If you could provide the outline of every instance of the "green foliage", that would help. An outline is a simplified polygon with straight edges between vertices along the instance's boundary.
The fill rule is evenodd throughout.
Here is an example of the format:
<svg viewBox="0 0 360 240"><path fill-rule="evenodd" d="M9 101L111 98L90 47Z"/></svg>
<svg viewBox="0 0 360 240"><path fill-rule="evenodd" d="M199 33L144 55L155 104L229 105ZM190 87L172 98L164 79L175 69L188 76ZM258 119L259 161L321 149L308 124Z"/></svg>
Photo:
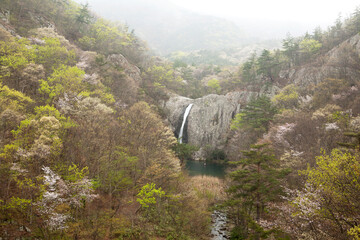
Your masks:
<svg viewBox="0 0 360 240"><path fill-rule="evenodd" d="M85 85L82 82L85 72L75 66L71 67L63 65L62 64L59 68L55 69L51 76L49 76L47 80L41 80L40 85L39 92L44 95L48 96L47 102L50 103L61 96L66 92L67 93L78 95L82 91L85 89Z"/></svg>
<svg viewBox="0 0 360 240"><path fill-rule="evenodd" d="M0 158L6 161L7 162L11 162L13 158L13 157L16 153L17 149L18 151L18 146L14 144L9 144L5 145L0 154Z"/></svg>
<svg viewBox="0 0 360 240"><path fill-rule="evenodd" d="M78 11L78 15L76 17L76 22L80 24L88 24L92 22L93 17L90 12L89 8L89 4L87 2L86 4L82 4Z"/></svg>
<svg viewBox="0 0 360 240"><path fill-rule="evenodd" d="M301 41L299 45L300 51L301 51L308 54L313 54L317 53L322 46L322 44L318 41L314 39L310 39L306 38L305 39Z"/></svg>
<svg viewBox="0 0 360 240"><path fill-rule="evenodd" d="M84 50L90 50L95 48L96 44L96 39L88 36L84 36L78 40L79 44L82 48Z"/></svg>
<svg viewBox="0 0 360 240"><path fill-rule="evenodd" d="M299 95L297 91L297 89L292 83L281 90L279 94L275 95L272 100L278 108L283 109L292 109L298 107L299 101Z"/></svg>
<svg viewBox="0 0 360 240"><path fill-rule="evenodd" d="M299 40L294 38L289 35L288 35L286 39L283 40L283 44L282 44L284 49L284 53L288 58L290 62L291 63L296 64L298 60L299 41Z"/></svg>
<svg viewBox="0 0 360 240"><path fill-rule="evenodd" d="M35 53L34 49L30 46L30 42L24 38L19 39L12 39L6 42L0 40L0 80L3 78L15 78L19 75L21 70L23 70L26 66L34 61L35 57Z"/></svg>
<svg viewBox="0 0 360 240"><path fill-rule="evenodd" d="M279 160L275 158L275 156L269 148L267 144L263 144L259 145L252 145L250 151L242 151L245 157L239 161L234 163L241 166L239 169L231 173L231 177L235 185L229 188L229 192L234 193L238 197L244 197L244 205L250 205L254 204L252 200L258 197L262 198L257 200L264 204L267 202L277 199L282 192L281 188L279 184L279 180L284 177L288 170L279 170L278 167Z"/></svg>
<svg viewBox="0 0 360 240"><path fill-rule="evenodd" d="M351 199L350 195L354 192L359 192L360 186L359 172L360 168L360 164L357 157L349 153L344 153L337 149L334 149L331 153L331 155L327 155L323 151L323 155L316 158L316 162L317 166L314 168L309 168L305 173L307 177L307 182L313 186L317 188L321 188L325 193L329 193L331 196L335 197L337 202L348 202L344 199ZM348 188L344 189L344 183Z"/></svg>
<svg viewBox="0 0 360 240"><path fill-rule="evenodd" d="M34 102L31 98L20 92L15 90L11 89L5 85L3 87L1 83L0 84L0 112L4 111L6 109L11 109L17 111L25 111L29 105L33 104Z"/></svg>
<svg viewBox="0 0 360 240"><path fill-rule="evenodd" d="M73 163L68 168L68 172L65 177L65 179L71 182L75 182L80 181L89 174L88 166L81 169L79 169L79 167Z"/></svg>
<svg viewBox="0 0 360 240"><path fill-rule="evenodd" d="M39 106L34 108L35 116L36 119L38 119L42 117L43 116L52 116L59 120L60 121L64 121L67 119L53 106L46 105L44 106Z"/></svg>
<svg viewBox="0 0 360 240"><path fill-rule="evenodd" d="M182 67L186 67L187 65L200 66L204 65L208 65L227 66L236 65L232 59L232 55L235 50L233 49L210 50L206 49L198 50L188 52L178 51L170 53L167 57L174 62L174 68ZM225 52L225 57L224 55Z"/></svg>
<svg viewBox="0 0 360 240"><path fill-rule="evenodd" d="M232 122L231 127L232 129L247 128L249 127L261 132L268 130L270 122L278 111L276 107L273 106L268 96L260 96L257 98L252 98L250 101L241 113L237 114Z"/></svg>
<svg viewBox="0 0 360 240"><path fill-rule="evenodd" d="M21 211L23 211L27 209L32 202L32 200L30 199L24 199L17 197L12 197L8 203L2 206L0 204L0 211L12 209L13 210L18 209Z"/></svg>
<svg viewBox="0 0 360 240"><path fill-rule="evenodd" d="M346 143L338 142L339 145L345 147L349 149L358 149L356 150L360 151L360 132L352 131L347 131L349 132L345 132L344 135L353 139L354 139L354 141Z"/></svg>
<svg viewBox="0 0 360 240"><path fill-rule="evenodd" d="M165 237L176 239L199 239L206 234L208 223L208 213L204 207L198 208L198 196L185 194L189 190L181 175L179 161L171 147L177 144L172 132L164 123L153 107L141 101L126 108L117 108L117 113L109 105L116 101L111 92L116 93L116 100L120 103L138 102L137 96L131 96L133 101L126 101L123 93L130 95L137 91L137 85L127 86L124 81L133 83L133 79L116 64L105 62L109 54L123 54L129 62L134 63L128 56L134 56L143 62L143 56L137 54L143 46L132 33L128 33L128 28L120 24L114 24L93 16L87 5L79 6L74 1L31 0L27 1L16 0L9 1L0 1L0 9L10 13L10 24L20 36L24 32L36 44L32 44L24 37L19 40L6 35L0 29L0 39L7 42L0 42L0 114L1 138L0 169L0 235L8 238L73 239L119 239L124 238L145 239L149 237ZM148 88L167 89L180 92L183 87L182 80L169 63L151 69ZM85 72L74 66L77 61L75 42L84 48L99 51L105 57L94 60L91 54L85 59L91 68L90 74L98 75L91 83ZM29 31L29 27L33 28L42 27L43 21L55 23L56 32L45 28ZM140 204L141 208L139 212L132 211ZM12 124L4 123L3 119L10 119ZM98 200L88 204L87 198ZM65 34L68 41L57 34ZM138 201L132 201L138 192ZM98 195L92 193L96 186ZM58 109L50 104L62 107ZM127 93L130 88L136 89Z"/></svg>
<svg viewBox="0 0 360 240"><path fill-rule="evenodd" d="M177 142L178 143L173 146L173 149L176 155L181 161L190 160L192 159L192 156L195 151L199 150L199 148L195 146L188 144L184 143L180 144L181 143Z"/></svg>
<svg viewBox="0 0 360 240"><path fill-rule="evenodd" d="M324 231L334 234L339 234L338 237L345 237L347 230L350 235L356 236L358 234L355 228L358 224L359 207L360 199L360 165L358 153L352 154L348 152L343 152L338 149L333 149L330 155L327 155L324 151L321 156L316 157L316 166L303 172L307 178L307 183L310 187L313 197L306 200L312 205L317 204L318 208L310 213L315 217L318 217L325 222L329 220L334 227L334 229L327 229Z"/></svg>
<svg viewBox="0 0 360 240"><path fill-rule="evenodd" d="M280 181L290 172L286 169L279 169L278 167L279 161L268 146L268 144L263 144L259 145L253 145L249 151L243 151L244 158L243 158L233 164L239 165L241 166L230 174L231 180L230 187L226 190L230 194L230 198L227 201L226 205L230 207L235 217L234 221L237 228L237 232L247 239L248 233L251 236L258 236L265 233L263 229L258 225L260 221L266 213L265 210L267 203L278 200L283 193Z"/></svg>
<svg viewBox="0 0 360 240"><path fill-rule="evenodd" d="M242 80L246 83L250 83L254 81L255 81L256 75L257 66L256 65L256 53L253 53L248 59L242 66Z"/></svg>
<svg viewBox="0 0 360 240"><path fill-rule="evenodd" d="M355 240L360 240L360 228L359 226L355 226L351 228L350 228L347 233L348 233L348 235L352 237Z"/></svg>
<svg viewBox="0 0 360 240"><path fill-rule="evenodd" d="M156 179L162 179L167 182L169 178L173 177L179 166L179 162L171 148L177 141L172 132L167 126L165 126L158 114L152 110L148 104L144 102L138 102L131 107L124 111L120 118L119 133L119 138L123 146L127 149L127 153L131 156L138 156L137 169L144 171L148 170L143 176L143 179L148 172L152 176L156 171L157 173ZM156 183L153 177L150 177L151 181ZM147 130L151 128L151 132ZM152 165L153 169L149 169Z"/></svg>
<svg viewBox="0 0 360 240"><path fill-rule="evenodd" d="M36 51L36 55L35 62L43 65L47 71L49 71L60 68L64 65L71 65L75 64L75 52L72 50L68 50L65 46L61 46L60 40L57 38L52 38L46 37L42 40L46 41L44 45L38 45L35 47Z"/></svg>
<svg viewBox="0 0 360 240"><path fill-rule="evenodd" d="M70 120L61 115L57 109L48 105L46 106L39 106L34 109L34 115L31 115L26 119L20 122L20 124L16 129L12 131L15 139L12 143L5 146L4 151L1 155L4 158L9 160L11 159L20 158L16 154L16 150L20 149L22 151L21 158L23 165L29 167L35 167L39 170L37 165L41 159L47 159L49 164L58 159L61 153L63 145L63 141L62 140L65 129L74 125Z"/></svg>
<svg viewBox="0 0 360 240"><path fill-rule="evenodd" d="M153 82L154 86L162 87L165 86L171 89L171 88L175 87L183 81L180 77L176 77L172 68L171 65L157 66L159 65L153 65L153 66L147 69L146 74L150 77Z"/></svg>
<svg viewBox="0 0 360 240"><path fill-rule="evenodd" d="M115 53L119 53L123 50L124 46L128 46L132 43L133 39L130 34L128 34L125 30L121 29L120 25L116 26L116 25L110 22L103 19L99 18L92 24L90 26L88 33L84 36L78 40L80 44L84 49L89 50L96 50L108 54Z"/></svg>
<svg viewBox="0 0 360 240"><path fill-rule="evenodd" d="M207 85L211 90L211 92L219 94L221 91L220 83L218 79L212 78L214 79L210 79L207 84Z"/></svg>
<svg viewBox="0 0 360 240"><path fill-rule="evenodd" d="M187 64L181 60L179 59L175 59L173 65L173 66L175 69L178 68L183 68L187 67Z"/></svg>
<svg viewBox="0 0 360 240"><path fill-rule="evenodd" d="M242 83L259 84L263 84L265 79L268 83L272 83L275 81L278 74L284 61L283 53L280 51L271 52L268 50L264 49L259 57L256 56L256 53L253 53L246 62L242 65L241 72Z"/></svg>
<svg viewBox="0 0 360 240"><path fill-rule="evenodd" d="M140 171L136 169L137 164L139 158L131 156L127 154L125 149L118 147L114 152L111 159L105 158L107 159L102 159L101 166L101 174L99 177L99 181L101 189L111 194L118 194L125 189L129 188L134 185L132 177L133 175L137 175Z"/></svg>
<svg viewBox="0 0 360 240"><path fill-rule="evenodd" d="M264 49L260 56L258 57L257 62L258 67L257 72L258 74L262 74L267 77L269 77L272 81L274 76L272 72L272 71L275 65L275 60L273 56L269 50Z"/></svg>
<svg viewBox="0 0 360 240"><path fill-rule="evenodd" d="M224 150L220 149L215 149L206 154L206 160L211 161L226 161L227 159L227 157Z"/></svg>
<svg viewBox="0 0 360 240"><path fill-rule="evenodd" d="M161 187L157 189L155 183L150 183L152 184L147 183L149 184L144 185L141 189L137 195L138 196L137 201L138 202L140 203L143 208L148 208L151 206L152 206L156 205L157 201L157 199L163 197L165 194L165 192L161 190Z"/></svg>
<svg viewBox="0 0 360 240"><path fill-rule="evenodd" d="M329 78L323 81L317 85L314 89L313 102L312 100L313 106L314 108L318 108L330 103L333 101L332 98L333 95L338 94L345 90L348 86L348 84L345 80L341 79L337 79Z"/></svg>
<svg viewBox="0 0 360 240"><path fill-rule="evenodd" d="M145 89L149 95L155 99L158 99L165 95L164 89L166 88L171 90L178 91L182 88L183 82L182 84L183 79L179 76L176 76L174 70L170 64L163 65L154 65L148 68L143 75L145 87Z"/></svg>

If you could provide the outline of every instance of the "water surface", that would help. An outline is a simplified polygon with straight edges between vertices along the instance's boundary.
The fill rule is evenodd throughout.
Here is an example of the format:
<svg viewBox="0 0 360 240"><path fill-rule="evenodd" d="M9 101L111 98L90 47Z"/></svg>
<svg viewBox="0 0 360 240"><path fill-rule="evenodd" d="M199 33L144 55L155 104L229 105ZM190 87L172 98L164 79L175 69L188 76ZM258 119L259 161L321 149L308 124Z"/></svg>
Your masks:
<svg viewBox="0 0 360 240"><path fill-rule="evenodd" d="M201 175L218 177L220 178L224 178L225 174L226 166L223 164L211 162L199 161L186 161L185 167L188 172L190 176L196 176Z"/></svg>

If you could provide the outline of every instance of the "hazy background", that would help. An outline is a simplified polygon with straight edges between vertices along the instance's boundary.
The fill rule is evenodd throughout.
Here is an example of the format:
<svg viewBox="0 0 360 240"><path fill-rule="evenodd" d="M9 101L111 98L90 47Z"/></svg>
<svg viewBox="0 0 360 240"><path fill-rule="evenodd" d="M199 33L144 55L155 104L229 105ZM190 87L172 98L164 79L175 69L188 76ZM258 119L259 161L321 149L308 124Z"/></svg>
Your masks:
<svg viewBox="0 0 360 240"><path fill-rule="evenodd" d="M149 46L159 54L166 55L177 51L190 52L204 49L213 51L234 49L238 52L242 51L247 53L258 49L279 47L282 39L289 33L293 36L303 35L307 31L312 32L315 27L320 26L325 31L340 15L344 18L350 15L360 3L356 0L331 1L319 0L306 0L298 1L274 0L270 1L262 0L171 0L76 0L81 3L89 3L90 8L102 16L109 19L123 22L129 25L130 29L135 29L136 34L148 42Z"/></svg>

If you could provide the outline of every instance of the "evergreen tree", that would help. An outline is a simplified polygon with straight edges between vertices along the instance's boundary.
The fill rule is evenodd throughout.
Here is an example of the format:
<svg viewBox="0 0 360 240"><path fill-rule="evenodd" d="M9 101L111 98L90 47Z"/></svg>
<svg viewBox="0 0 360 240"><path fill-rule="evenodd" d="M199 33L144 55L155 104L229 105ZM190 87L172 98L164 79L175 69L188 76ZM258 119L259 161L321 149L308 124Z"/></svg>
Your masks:
<svg viewBox="0 0 360 240"><path fill-rule="evenodd" d="M289 34L288 34L286 39L283 40L282 45L284 49L284 53L289 59L290 64L289 68L292 64L297 64L298 56L299 45L299 41L293 37Z"/></svg>
<svg viewBox="0 0 360 240"><path fill-rule="evenodd" d="M352 131L348 131L350 132L345 132L344 135L355 139L356 142L347 143L341 142L337 143L341 146L351 149L356 149L360 151L360 132Z"/></svg>
<svg viewBox="0 0 360 240"><path fill-rule="evenodd" d="M251 54L251 55L248 59L243 65L242 68L242 75L243 81L247 82L251 82L255 81L256 75L256 54L255 52Z"/></svg>
<svg viewBox="0 0 360 240"><path fill-rule="evenodd" d="M239 168L230 174L232 182L228 190L230 197L227 203L229 207L236 205L236 213L232 212L233 216L235 216L235 230L242 232L245 236L249 234L254 234L255 238L258 238L260 233L266 234L258 224L263 217L267 203L277 200L282 193L282 189L279 181L289 172L285 169L278 169L279 160L275 158L274 154L267 144L261 144L257 145L253 145L249 151L243 151L244 158L235 163L239 165Z"/></svg>
<svg viewBox="0 0 360 240"><path fill-rule="evenodd" d="M263 95L256 98L251 99L247 106L246 106L242 112L236 115L233 121L232 126L233 129L237 129L241 127L249 127L260 132L264 132L269 129L270 122L275 114L278 112L277 108L273 106L269 97Z"/></svg>
<svg viewBox="0 0 360 240"><path fill-rule="evenodd" d="M261 74L268 79L269 77L272 83L274 79L273 69L275 66L276 65L275 60L270 51L265 49L264 49L262 53L257 60L258 69L256 73Z"/></svg>

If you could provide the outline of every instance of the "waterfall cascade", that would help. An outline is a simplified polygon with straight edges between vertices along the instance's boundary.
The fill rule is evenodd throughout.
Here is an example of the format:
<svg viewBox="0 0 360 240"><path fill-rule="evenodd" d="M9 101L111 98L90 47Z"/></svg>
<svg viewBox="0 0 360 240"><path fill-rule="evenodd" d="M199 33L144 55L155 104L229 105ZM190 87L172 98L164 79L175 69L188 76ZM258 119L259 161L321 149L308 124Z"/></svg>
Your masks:
<svg viewBox="0 0 360 240"><path fill-rule="evenodd" d="M194 104L189 104L185 111L182 124L180 130L178 140L179 138L179 143L182 144L183 132L186 121L191 109L193 105Z"/></svg>

